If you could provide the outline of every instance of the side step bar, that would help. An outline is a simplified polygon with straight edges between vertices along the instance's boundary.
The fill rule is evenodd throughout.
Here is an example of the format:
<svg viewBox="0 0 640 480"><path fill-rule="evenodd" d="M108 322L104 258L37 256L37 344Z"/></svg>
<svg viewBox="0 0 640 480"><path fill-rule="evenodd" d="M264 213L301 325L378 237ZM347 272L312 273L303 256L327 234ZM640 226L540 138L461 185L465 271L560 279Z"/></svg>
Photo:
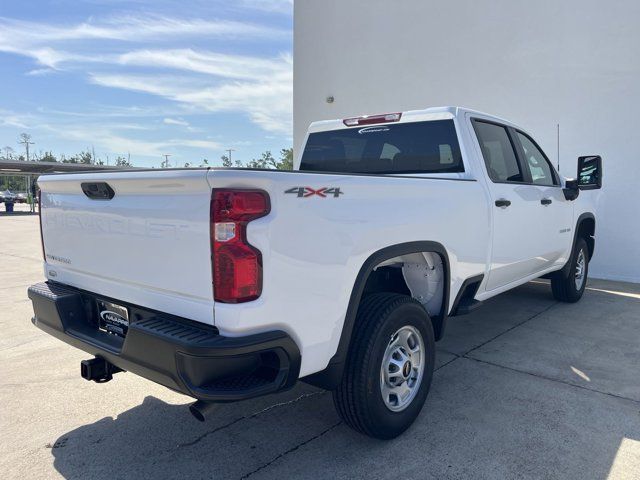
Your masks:
<svg viewBox="0 0 640 480"><path fill-rule="evenodd" d="M478 276L471 277L465 280L459 291L449 316L458 316L468 314L482 306L483 302L479 301L474 298L481 283L485 275L476 275Z"/></svg>

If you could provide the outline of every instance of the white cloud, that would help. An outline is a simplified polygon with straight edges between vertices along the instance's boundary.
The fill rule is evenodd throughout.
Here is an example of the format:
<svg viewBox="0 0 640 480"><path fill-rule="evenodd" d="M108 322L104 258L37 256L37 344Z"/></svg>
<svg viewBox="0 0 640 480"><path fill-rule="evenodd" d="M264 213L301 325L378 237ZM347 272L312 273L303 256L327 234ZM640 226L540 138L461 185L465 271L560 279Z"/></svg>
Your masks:
<svg viewBox="0 0 640 480"><path fill-rule="evenodd" d="M149 15L143 17L130 15L109 18L101 21L90 21L77 24L57 26L44 23L18 20L0 16L0 48L22 47L37 45L45 45L55 42L79 40L113 40L135 42L146 40L170 41L176 37L199 37L248 38L281 36L288 34L288 32L249 23L224 20L183 19Z"/></svg>
<svg viewBox="0 0 640 480"><path fill-rule="evenodd" d="M49 68L40 68L38 69L33 69L27 72L26 75L33 76L40 76L47 75L53 73L55 73L55 69Z"/></svg>
<svg viewBox="0 0 640 480"><path fill-rule="evenodd" d="M293 63L290 54L268 57L240 55L188 48L157 48L162 42L174 42L185 37L257 38L290 35L290 32L252 24L222 20L179 19L157 16L142 17L122 16L99 21L93 20L78 24L62 26L0 18L0 50L30 57L44 67L31 70L28 74L39 75L56 70L67 70L87 76L90 82L101 86L142 92L178 102L181 108L190 109L195 113L210 112L238 112L246 114L255 124L272 133L291 134ZM263 1L249 0L250 4L256 8L275 9L290 8L289 0L273 0ZM152 41L154 48L130 48L132 43L139 44ZM168 74L166 70L186 72L180 76ZM136 72L140 71L153 73L123 73L123 67Z"/></svg>
<svg viewBox="0 0 640 480"><path fill-rule="evenodd" d="M177 140L170 140L165 144L173 146L185 146L195 148L199 148L213 150L218 150L218 151L222 148L220 144L216 142L212 141L202 140L196 140L181 139Z"/></svg>
<svg viewBox="0 0 640 480"><path fill-rule="evenodd" d="M175 125L188 127L190 125L187 121L180 119L168 118L164 118L163 123L169 125Z"/></svg>
<svg viewBox="0 0 640 480"><path fill-rule="evenodd" d="M21 114L8 110L0 109L0 126L13 127L17 128L28 129L30 126L31 115L27 114Z"/></svg>
<svg viewBox="0 0 640 480"><path fill-rule="evenodd" d="M96 146L104 149L113 154L129 153L134 156L159 157L164 154L185 147L218 151L222 148L219 143L211 141L176 138L156 142L130 138L117 133L119 125L109 125L105 126L72 124L58 125L45 124L40 126L63 138L83 142L89 141Z"/></svg>
<svg viewBox="0 0 640 480"><path fill-rule="evenodd" d="M137 50L120 55L116 60L118 64L137 66L161 68L170 68L223 77L244 80L258 80L270 76L286 73L291 69L292 61L288 55L275 59L250 56L232 55L213 52L200 52L189 49L171 49L169 50Z"/></svg>
<svg viewBox="0 0 640 480"><path fill-rule="evenodd" d="M293 11L293 0L242 0L241 4L247 7L261 10L285 14L291 14Z"/></svg>
<svg viewBox="0 0 640 480"><path fill-rule="evenodd" d="M101 74L97 73L91 74L91 80L98 85L149 93L211 112L244 112L255 123L265 130L273 133L290 134L292 127L292 70L284 70L280 73L260 80L241 82L222 83L221 85L210 87L203 83L199 84L185 82L182 78L173 76L153 75Z"/></svg>

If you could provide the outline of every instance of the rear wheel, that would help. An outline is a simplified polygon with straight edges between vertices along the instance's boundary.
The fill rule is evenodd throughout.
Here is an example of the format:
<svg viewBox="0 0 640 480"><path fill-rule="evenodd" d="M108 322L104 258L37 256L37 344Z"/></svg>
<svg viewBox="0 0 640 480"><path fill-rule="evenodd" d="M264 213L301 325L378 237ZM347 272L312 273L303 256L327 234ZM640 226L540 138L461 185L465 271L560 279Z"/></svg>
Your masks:
<svg viewBox="0 0 640 480"><path fill-rule="evenodd" d="M577 302L582 297L587 282L589 257L587 244L584 238L578 238L576 242L570 261L569 273L566 276L563 271L555 272L551 277L551 285L554 298L559 301L571 303Z"/></svg>
<svg viewBox="0 0 640 480"><path fill-rule="evenodd" d="M396 437L408 428L419 414L426 399L432 378L435 358L435 342L431 321L423 306L417 301L405 295L381 293L365 297L359 307L353 336L342 381L332 395L338 412L347 425L364 434L378 438L387 439Z"/></svg>

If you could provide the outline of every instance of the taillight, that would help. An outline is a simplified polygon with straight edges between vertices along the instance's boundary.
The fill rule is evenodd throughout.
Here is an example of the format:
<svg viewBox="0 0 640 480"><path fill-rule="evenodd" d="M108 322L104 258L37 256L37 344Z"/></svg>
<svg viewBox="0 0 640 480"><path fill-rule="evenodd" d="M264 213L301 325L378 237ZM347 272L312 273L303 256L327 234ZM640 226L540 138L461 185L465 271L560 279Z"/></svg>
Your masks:
<svg viewBox="0 0 640 480"><path fill-rule="evenodd" d="M40 229L41 247L43 259L46 263L46 258L44 246L43 232L42 225L41 193L41 191L38 191L37 194L38 209L39 225Z"/></svg>
<svg viewBox="0 0 640 480"><path fill-rule="evenodd" d="M214 297L216 301L226 303L239 303L254 300L260 296L262 289L262 256L259 250L248 243L246 233L247 224L251 221L266 215L270 212L270 203L268 194L260 190L226 189L214 189L212 193L211 208L211 228L213 283Z"/></svg>
<svg viewBox="0 0 640 480"><path fill-rule="evenodd" d="M402 113L387 113L389 114L373 115L363 116L344 119L343 122L346 126L350 126L371 125L375 124L397 122L401 119Z"/></svg>

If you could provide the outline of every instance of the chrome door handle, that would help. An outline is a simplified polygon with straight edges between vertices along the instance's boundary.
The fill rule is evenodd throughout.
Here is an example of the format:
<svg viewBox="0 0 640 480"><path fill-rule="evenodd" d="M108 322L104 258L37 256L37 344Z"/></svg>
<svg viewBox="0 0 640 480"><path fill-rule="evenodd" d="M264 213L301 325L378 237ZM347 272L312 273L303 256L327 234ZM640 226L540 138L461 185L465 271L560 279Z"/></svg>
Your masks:
<svg viewBox="0 0 640 480"><path fill-rule="evenodd" d="M552 202L552 200L548 198L543 198L545 199L541 199L540 203L545 206L550 205Z"/></svg>
<svg viewBox="0 0 640 480"><path fill-rule="evenodd" d="M508 200L503 198L495 201L495 205L498 207L507 207L511 205L511 202Z"/></svg>

